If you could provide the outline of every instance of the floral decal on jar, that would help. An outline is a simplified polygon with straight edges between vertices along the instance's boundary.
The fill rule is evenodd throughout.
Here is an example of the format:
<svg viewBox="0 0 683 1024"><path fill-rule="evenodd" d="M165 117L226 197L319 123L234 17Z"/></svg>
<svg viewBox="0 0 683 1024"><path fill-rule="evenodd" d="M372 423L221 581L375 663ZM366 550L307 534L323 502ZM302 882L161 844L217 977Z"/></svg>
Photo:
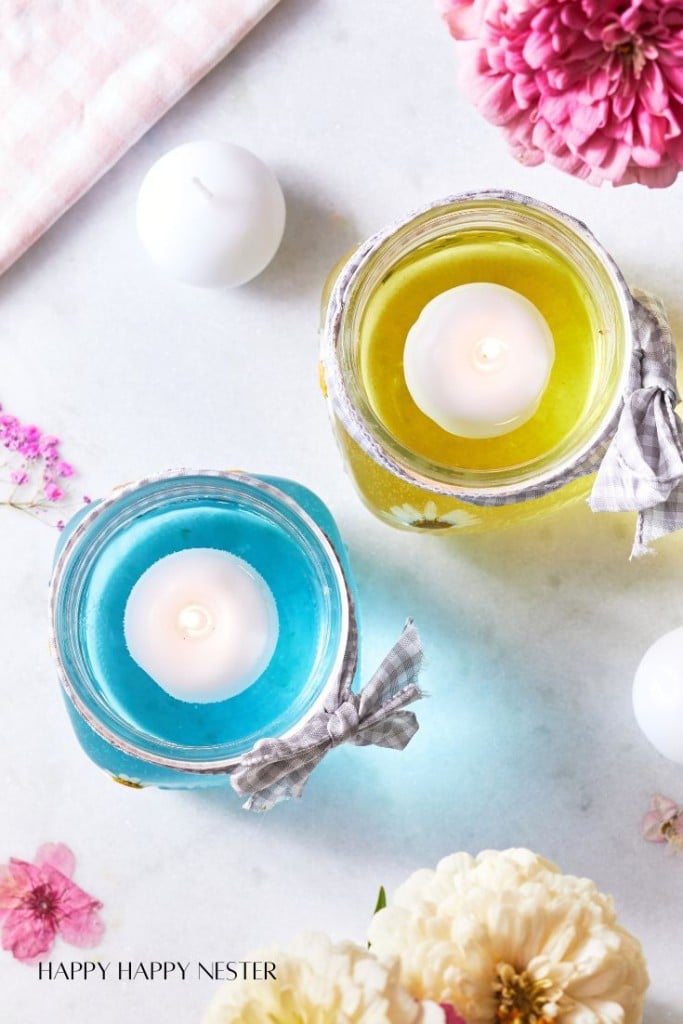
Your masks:
<svg viewBox="0 0 683 1024"><path fill-rule="evenodd" d="M139 778L131 777L123 773L111 775L112 780L120 785L130 788L137 789L141 789L146 788Z"/></svg>
<svg viewBox="0 0 683 1024"><path fill-rule="evenodd" d="M480 523L480 518L463 509L443 514L439 514L435 501L428 501L422 509L418 509L407 503L399 506L393 506L389 511L390 515L400 524L417 529L430 530L442 530L472 526Z"/></svg>

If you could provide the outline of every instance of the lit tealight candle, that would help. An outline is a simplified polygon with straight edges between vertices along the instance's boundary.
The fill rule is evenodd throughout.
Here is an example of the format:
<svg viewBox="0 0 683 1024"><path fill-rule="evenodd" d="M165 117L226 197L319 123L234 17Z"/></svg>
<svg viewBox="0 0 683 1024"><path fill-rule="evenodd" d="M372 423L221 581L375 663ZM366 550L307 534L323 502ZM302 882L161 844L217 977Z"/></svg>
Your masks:
<svg viewBox="0 0 683 1024"><path fill-rule="evenodd" d="M647 738L660 753L676 763L683 764L683 628L677 628L658 639L647 651L641 661L636 672L633 689L633 706L637 722Z"/></svg>
<svg viewBox="0 0 683 1024"><path fill-rule="evenodd" d="M142 242L155 263L173 277L195 285L240 285L258 275L273 258L281 242L285 223L285 202L279 183L270 168L251 152L237 145L212 141L200 141L179 146L162 157L148 172L140 189L137 208L138 229Z"/></svg>
<svg viewBox="0 0 683 1024"><path fill-rule="evenodd" d="M495 437L513 430L525 423L537 409L548 382L555 355L552 333L542 314L527 298L509 288L494 283L470 283L450 289L437 296L426 305L408 334L404 351L404 375L410 395L423 413L448 432L462 437L481 438Z"/></svg>
<svg viewBox="0 0 683 1024"><path fill-rule="evenodd" d="M278 616L272 593L261 576L243 560L227 552L208 548L180 550L157 561L136 582L127 601L124 617L124 636L131 657L161 687L178 700L200 703L217 702L236 695L256 681L272 658L278 635Z"/></svg>

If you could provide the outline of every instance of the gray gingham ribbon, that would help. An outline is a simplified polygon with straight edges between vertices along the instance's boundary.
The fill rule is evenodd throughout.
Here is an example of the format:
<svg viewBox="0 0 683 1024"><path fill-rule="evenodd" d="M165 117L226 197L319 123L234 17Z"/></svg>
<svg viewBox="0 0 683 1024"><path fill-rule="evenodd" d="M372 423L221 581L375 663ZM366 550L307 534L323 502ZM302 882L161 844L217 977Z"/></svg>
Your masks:
<svg viewBox="0 0 683 1024"><path fill-rule="evenodd" d="M632 357L628 385L616 433L600 465L589 503L594 511L638 511L638 521L632 557L649 553L651 541L683 527L683 424L674 410L680 399L676 385L676 354L665 310L659 299L644 292L634 292L636 345Z"/></svg>
<svg viewBox="0 0 683 1024"><path fill-rule="evenodd" d="M303 727L287 738L261 740L245 755L231 775L231 785L239 795L249 797L243 807L249 810L266 811L282 800L300 796L311 773L330 749L344 743L360 746L373 745L400 750L406 747L419 727L415 713L403 709L425 695L416 682L424 658L418 631L409 619L400 638L386 656L372 678L358 694L351 690L353 672L343 672L339 686L327 699L323 709L311 717Z"/></svg>

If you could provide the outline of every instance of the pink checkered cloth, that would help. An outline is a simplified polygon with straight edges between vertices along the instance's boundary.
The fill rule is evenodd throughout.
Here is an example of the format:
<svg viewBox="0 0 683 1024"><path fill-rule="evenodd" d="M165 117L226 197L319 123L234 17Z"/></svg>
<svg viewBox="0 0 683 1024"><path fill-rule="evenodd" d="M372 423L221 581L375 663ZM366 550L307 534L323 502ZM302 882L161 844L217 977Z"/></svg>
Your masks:
<svg viewBox="0 0 683 1024"><path fill-rule="evenodd" d="M230 51L278 0L0 0L0 274L6 269L86 191L165 112Z"/></svg>

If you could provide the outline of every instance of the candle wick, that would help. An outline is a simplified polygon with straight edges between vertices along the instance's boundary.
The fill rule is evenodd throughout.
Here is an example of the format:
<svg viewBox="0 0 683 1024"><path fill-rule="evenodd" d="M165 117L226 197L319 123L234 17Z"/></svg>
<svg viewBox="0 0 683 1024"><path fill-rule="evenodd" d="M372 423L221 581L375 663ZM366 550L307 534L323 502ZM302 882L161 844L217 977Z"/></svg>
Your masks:
<svg viewBox="0 0 683 1024"><path fill-rule="evenodd" d="M215 199L215 194L203 183L199 177L193 176L191 180L194 185L202 192L207 199Z"/></svg>
<svg viewBox="0 0 683 1024"><path fill-rule="evenodd" d="M505 354L506 347L505 343L495 336L485 336L479 340L475 348L475 361L478 366L483 369L495 369Z"/></svg>

